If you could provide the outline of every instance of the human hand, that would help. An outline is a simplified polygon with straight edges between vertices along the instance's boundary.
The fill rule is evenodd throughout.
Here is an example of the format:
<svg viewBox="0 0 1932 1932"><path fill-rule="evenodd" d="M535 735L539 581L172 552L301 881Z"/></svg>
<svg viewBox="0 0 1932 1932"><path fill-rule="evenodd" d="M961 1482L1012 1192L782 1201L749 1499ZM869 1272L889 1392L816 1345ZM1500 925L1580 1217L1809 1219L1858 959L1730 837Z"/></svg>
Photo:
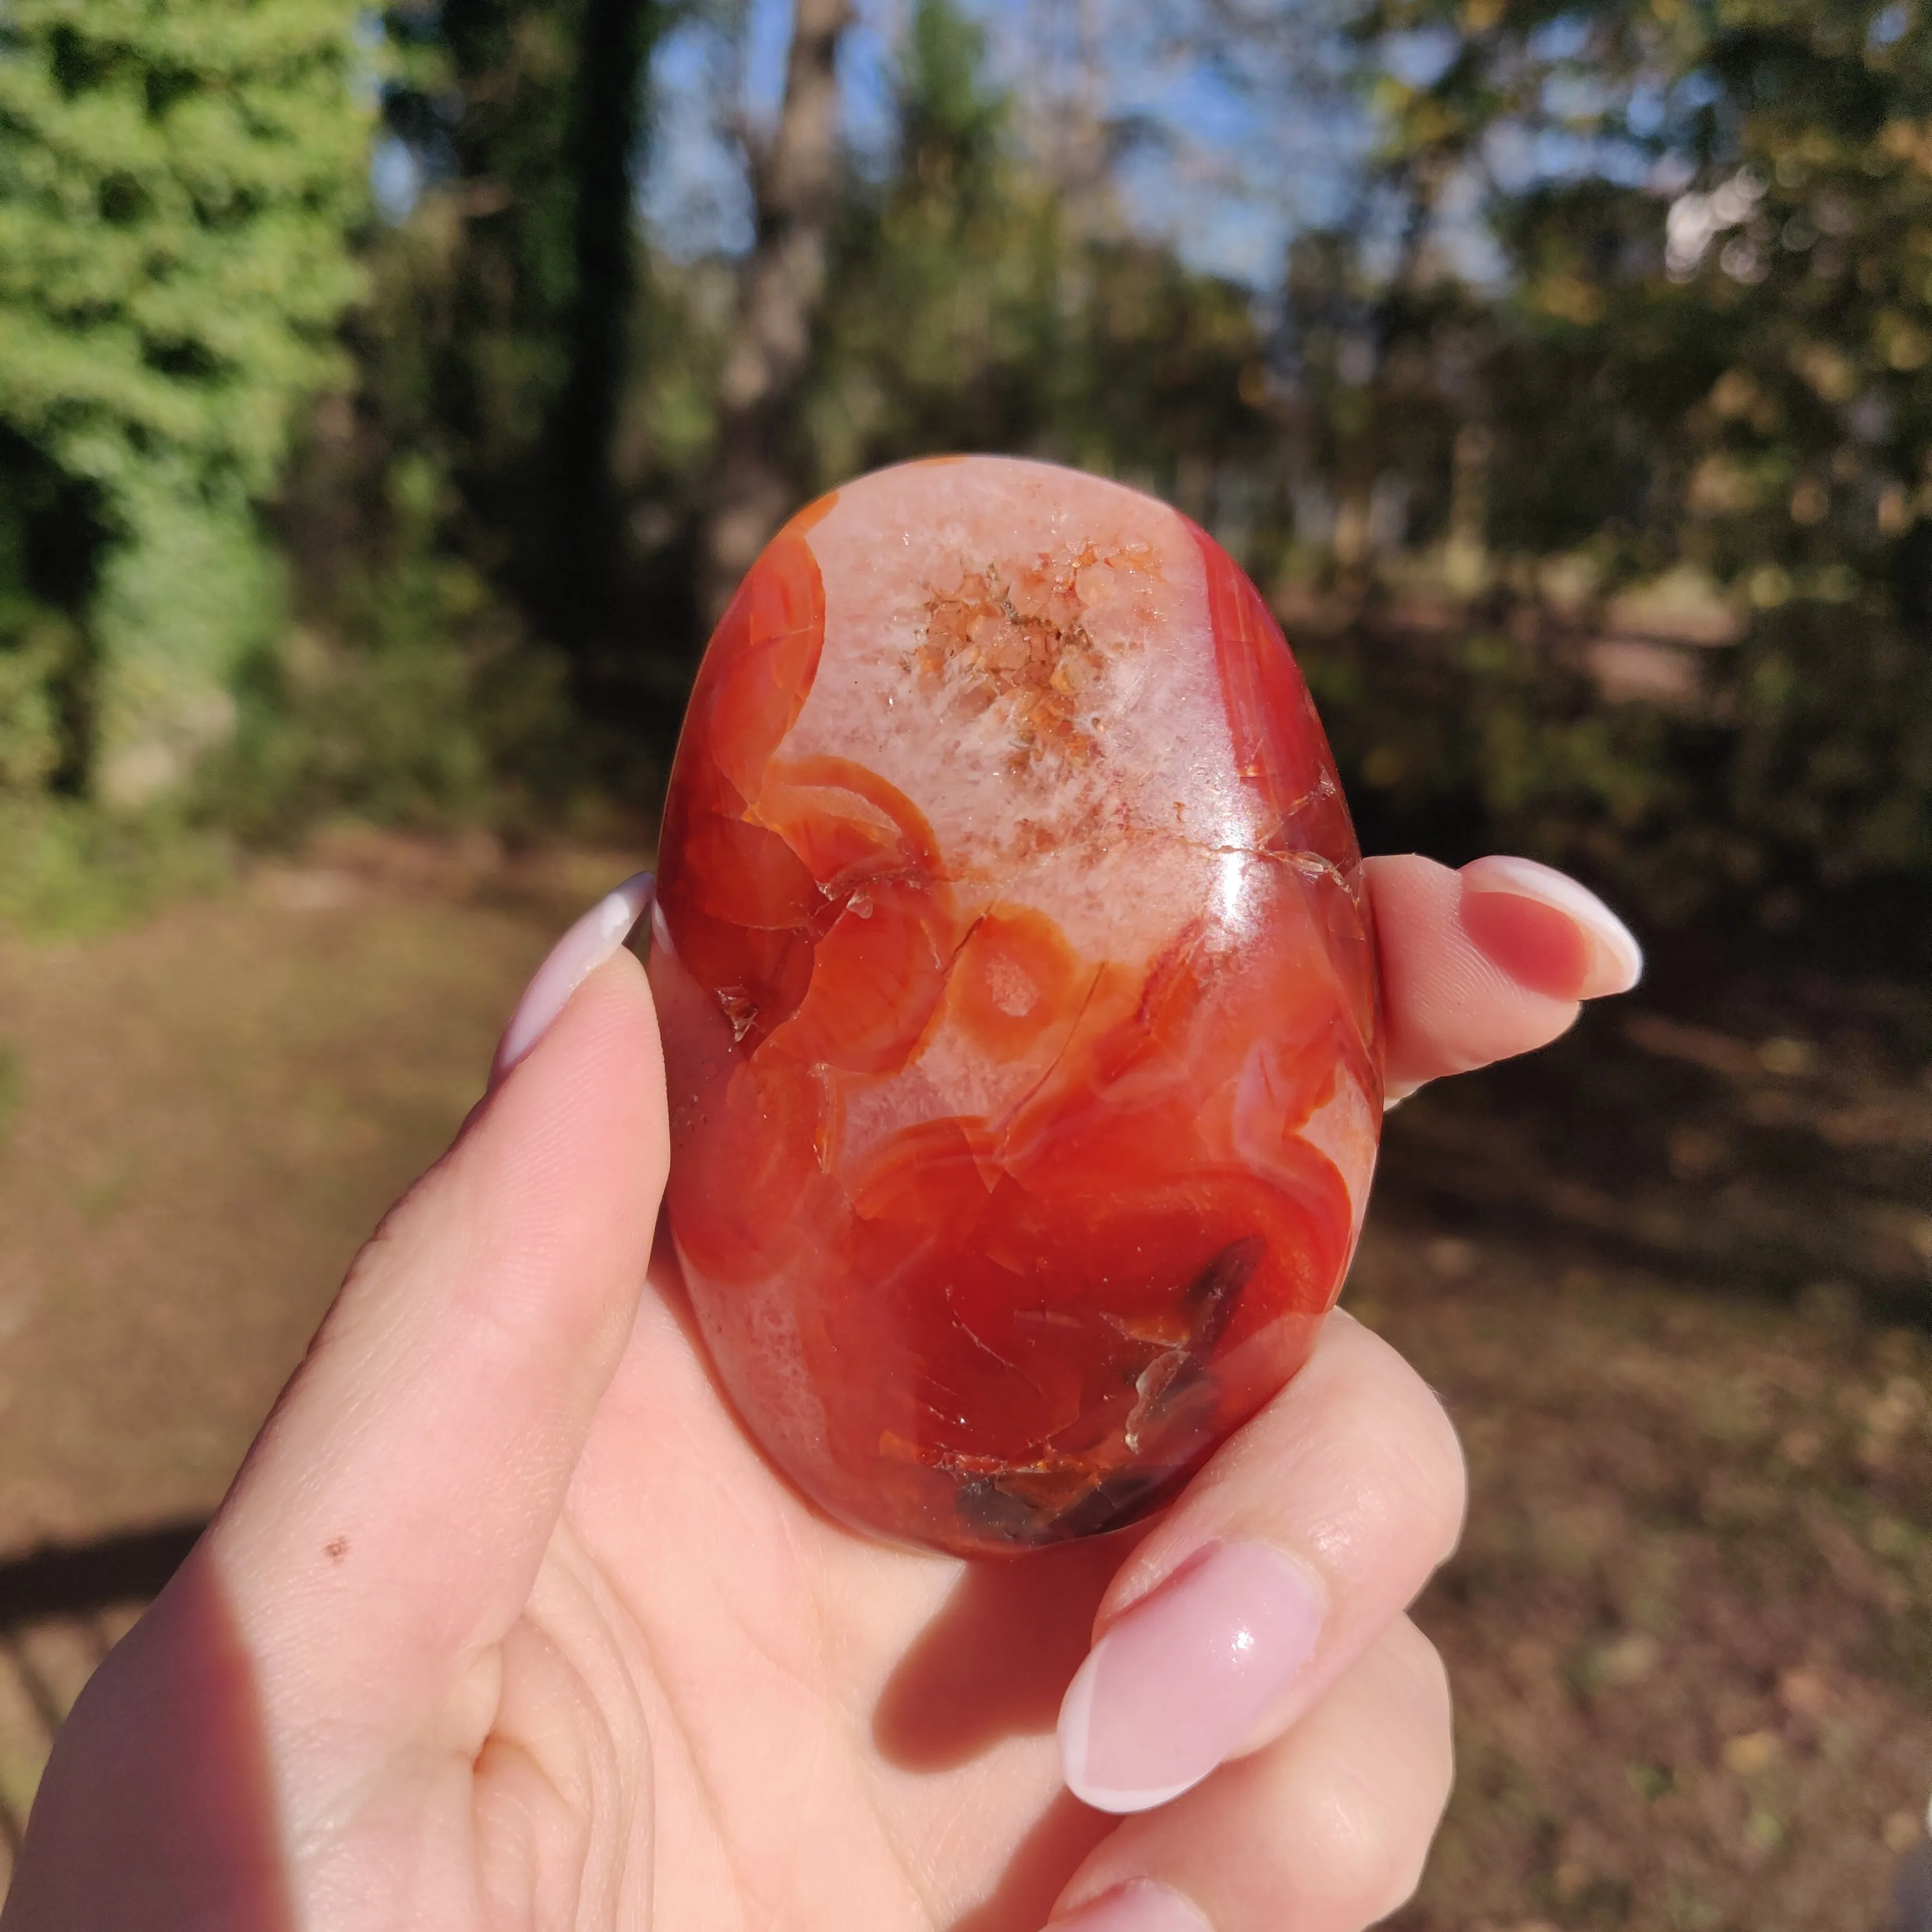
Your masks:
<svg viewBox="0 0 1932 1932"><path fill-rule="evenodd" d="M34 1809L3 1922L6 1929L494 1928L1030 1932L1048 1918L1083 1932L1357 1932L1412 1889L1449 1784L1448 1700L1438 1662L1402 1611L1456 1538L1464 1497L1460 1454L1436 1400L1388 1346L1338 1313L1301 1376L1223 1448L1151 1529L1006 1562L976 1564L875 1544L818 1516L753 1449L710 1376L666 1248L652 1249L668 1155L661 1056L647 986L620 942L639 900L613 898L575 928L536 980L506 1040L506 1075L365 1250L206 1537L146 1616L99 1670L61 1736ZM1460 874L1416 857L1372 861L1391 1093L1554 1038L1588 996L1634 980L1636 947L1581 889L1520 860L1482 860Z"/></svg>

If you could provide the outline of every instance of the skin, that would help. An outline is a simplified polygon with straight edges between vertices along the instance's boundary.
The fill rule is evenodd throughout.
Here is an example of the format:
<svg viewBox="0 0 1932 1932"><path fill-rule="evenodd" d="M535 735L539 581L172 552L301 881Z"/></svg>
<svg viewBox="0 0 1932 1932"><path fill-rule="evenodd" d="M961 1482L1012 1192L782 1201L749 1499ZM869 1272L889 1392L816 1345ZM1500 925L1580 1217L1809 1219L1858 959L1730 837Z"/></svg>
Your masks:
<svg viewBox="0 0 1932 1932"><path fill-rule="evenodd" d="M161 1598L96 1675L57 1744L4 1915L4 1929L564 1928L1026 1932L1144 1877L1172 1886L1219 1932L1358 1932L1412 1890L1450 1785L1449 1706L1441 1665L1404 1610L1455 1543L1465 1503L1460 1451L1436 1399L1390 1348L1338 1313L1304 1374L1220 1452L1151 1530L1011 1563L977 1564L875 1545L817 1516L750 1447L710 1376L667 1251L652 1252L668 1154L661 1055L644 974L623 952L599 967L365 1248L208 1533ZM1229 1762L1170 1804L1121 1820L1081 1807L1062 1788L1052 1724L1066 1682L1094 1638L1208 1543L1234 1537L1271 1541L1315 1568L1329 1607L1315 1656ZM1413 857L1372 862L1394 1091L1553 1039L1575 1018L1589 950L1550 944L1539 907L1510 955L1538 985L1502 970L1462 926L1456 874Z"/></svg>

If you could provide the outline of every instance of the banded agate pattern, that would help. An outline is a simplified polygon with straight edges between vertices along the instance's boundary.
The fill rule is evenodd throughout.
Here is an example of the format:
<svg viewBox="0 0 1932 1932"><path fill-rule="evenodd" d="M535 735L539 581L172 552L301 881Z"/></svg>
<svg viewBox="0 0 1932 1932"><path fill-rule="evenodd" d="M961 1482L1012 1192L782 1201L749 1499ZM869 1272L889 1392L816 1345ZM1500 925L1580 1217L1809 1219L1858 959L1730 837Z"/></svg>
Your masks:
<svg viewBox="0 0 1932 1932"><path fill-rule="evenodd" d="M770 1454L825 1509L878 1534L962 1552L1012 1550L1114 1528L1152 1508L1300 1367L1344 1274L1365 1207L1382 1112L1373 951L1358 850L1321 727L1282 635L1256 591L1210 538L1167 506L1108 482L1018 460L974 458L919 464L867 476L802 512L770 544L719 623L696 682L667 801L650 974L662 1012L673 1107L670 1224L706 1341L734 1400Z"/></svg>

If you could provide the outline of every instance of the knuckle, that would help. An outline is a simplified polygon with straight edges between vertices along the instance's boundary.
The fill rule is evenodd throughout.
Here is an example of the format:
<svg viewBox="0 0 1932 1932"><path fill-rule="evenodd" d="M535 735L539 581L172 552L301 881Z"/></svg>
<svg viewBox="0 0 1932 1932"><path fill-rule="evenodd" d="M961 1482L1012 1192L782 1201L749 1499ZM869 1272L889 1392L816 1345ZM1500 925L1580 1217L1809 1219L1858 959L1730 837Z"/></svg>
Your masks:
<svg viewBox="0 0 1932 1932"><path fill-rule="evenodd" d="M1412 1478L1418 1504L1431 1532L1438 1562L1446 1559L1460 1541L1467 1508L1468 1481L1466 1464L1459 1436L1441 1398L1412 1370L1407 1428L1402 1438L1413 1467Z"/></svg>
<svg viewBox="0 0 1932 1932"><path fill-rule="evenodd" d="M1466 1508L1468 1484L1466 1461L1458 1432L1441 1397L1408 1361L1385 1343L1379 1343L1388 1357L1384 1369L1393 1406L1400 1414L1400 1427L1388 1431L1388 1439L1410 1465L1409 1480L1417 1501L1438 1540L1441 1555L1446 1557L1459 1539Z"/></svg>
<svg viewBox="0 0 1932 1932"><path fill-rule="evenodd" d="M1341 1315L1331 1317L1315 1358L1263 1413L1225 1444L1177 1509L1123 1567L1108 1593L1109 1616L1117 1615L1153 1588L1208 1537L1234 1533L1275 1540L1314 1556L1320 1568L1370 1578L1384 1616L1408 1599L1454 1549L1462 1532L1468 1490L1465 1461L1456 1431L1441 1401L1402 1356L1361 1325Z"/></svg>
<svg viewBox="0 0 1932 1932"><path fill-rule="evenodd" d="M1390 1628L1370 1660L1353 1770L1331 1778L1322 1819L1324 1903L1337 1925L1367 1927L1395 1911L1412 1896L1420 1882L1429 1849L1449 1796L1453 1774L1451 1710L1447 1673L1438 1652L1406 1616ZM1372 1752L1362 1748L1370 1733L1378 1740Z"/></svg>
<svg viewBox="0 0 1932 1932"><path fill-rule="evenodd" d="M1366 1781L1339 1780L1331 1789L1318 1832L1322 1922L1353 1928L1367 1927L1394 1910L1412 1895L1419 1880L1427 1840L1407 1828L1383 1790Z"/></svg>
<svg viewBox="0 0 1932 1932"><path fill-rule="evenodd" d="M1460 1537L1468 1498L1466 1466L1459 1436L1442 1401L1413 1366L1390 1345L1357 1326L1360 1342L1346 1345L1354 1358L1333 1414L1334 1426L1348 1438L1345 1454L1375 1490L1401 1511L1406 1527L1438 1563L1452 1552Z"/></svg>
<svg viewBox="0 0 1932 1932"><path fill-rule="evenodd" d="M1384 1640L1384 1651L1400 1680L1403 1702L1415 1734L1412 1760L1424 1766L1433 1781L1428 1795L1433 1817L1447 1802L1454 1774L1453 1700L1447 1667L1439 1651L1408 1616L1403 1616L1391 1627Z"/></svg>

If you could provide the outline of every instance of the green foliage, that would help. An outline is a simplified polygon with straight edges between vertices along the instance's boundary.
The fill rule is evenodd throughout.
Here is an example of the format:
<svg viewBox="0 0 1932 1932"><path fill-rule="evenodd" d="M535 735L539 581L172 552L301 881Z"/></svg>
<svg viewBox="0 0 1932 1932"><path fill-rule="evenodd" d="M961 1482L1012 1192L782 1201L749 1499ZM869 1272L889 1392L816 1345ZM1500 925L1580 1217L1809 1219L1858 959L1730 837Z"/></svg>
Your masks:
<svg viewBox="0 0 1932 1932"><path fill-rule="evenodd" d="M50 789L62 770L64 734L59 695L75 676L84 648L78 628L62 614L17 596L0 608L0 796L34 797Z"/></svg>
<svg viewBox="0 0 1932 1932"><path fill-rule="evenodd" d="M580 646L616 541L608 526L608 358L622 352L630 312L630 152L638 134L637 74L658 14L649 0L578 0L562 8L511 0L456 0L440 9L400 6L385 15L386 128L414 155L423 190L406 219L371 230L363 253L368 288L345 332L355 362L352 388L326 400L284 481L274 521L288 572L285 621L246 655L233 686L239 712L231 740L204 763L193 793L194 812L252 841L288 842L320 819L343 814L418 828L477 820L510 829L571 809L589 781L573 706L567 646Z"/></svg>
<svg viewBox="0 0 1932 1932"><path fill-rule="evenodd" d="M986 201L1002 153L1008 118L1007 104L983 81L984 36L978 25L949 0L917 0L908 24L908 56L901 84L902 172L927 188L950 187L968 206Z"/></svg>
<svg viewBox="0 0 1932 1932"><path fill-rule="evenodd" d="M68 782L78 766L89 652L85 636L70 612L86 592L94 541L86 500L31 446L0 430L0 797L29 797Z"/></svg>
<svg viewBox="0 0 1932 1932"><path fill-rule="evenodd" d="M103 555L90 625L99 671L92 700L98 777L104 792L132 801L163 790L228 722L227 680L244 656L272 633L276 582L250 506L273 487L298 404L344 373L334 326L361 284L345 240L362 212L367 117L352 98L354 6L325 0L16 0L0 30L0 422L92 496Z"/></svg>
<svg viewBox="0 0 1932 1932"><path fill-rule="evenodd" d="M1186 268L1166 247L1132 236L1114 208L1076 218L1058 185L1028 166L1012 136L1008 102L985 79L981 31L952 0L920 0L910 18L899 93L900 149L884 179L848 178L809 362L792 402L785 459L800 501L870 467L940 451L999 450L1076 464L1168 493L1196 516L1215 519L1214 477L1264 462L1274 432L1254 400L1264 339L1247 290ZM641 332L650 344L634 400L637 440L650 448L639 520L660 532L667 576L682 568L688 502L710 460L715 391L731 286L718 263L653 266ZM668 639L652 688L672 687L690 670L698 640L688 628Z"/></svg>
<svg viewBox="0 0 1932 1932"><path fill-rule="evenodd" d="M249 652L266 646L283 620L279 562L266 548L252 506L239 491L200 490L187 463L153 460L122 479L111 494L116 524L104 550L90 622L101 664L93 770L101 796L111 805L140 805L174 789L206 748L221 742L234 722L232 680Z"/></svg>
<svg viewBox="0 0 1932 1932"><path fill-rule="evenodd" d="M395 8L388 16L392 38L409 52L406 87L392 91L386 110L392 125L412 140L437 172L419 210L418 226L448 226L426 401L448 444L466 511L500 542L537 538L536 507L518 485L543 446L547 422L568 376L567 319L574 294L571 124L576 75L573 44L583 5L542 6L526 0L456 0L438 10Z"/></svg>
<svg viewBox="0 0 1932 1932"><path fill-rule="evenodd" d="M1286 603L1371 837L1457 852L1502 843L1611 879L1651 917L1932 868L1932 26L1878 0L1366 0L1350 32L1381 143L1357 206L1329 232L1301 235L1272 308L1137 233L1106 175L1058 178L1030 158L1016 105L988 81L980 29L960 0L915 0L903 36L897 151L882 170L847 173L805 373L781 411L778 454L800 500L864 468L940 449L1004 449L1078 464L1162 493L1216 529ZM122 863L55 796L158 792L212 744L182 812L268 840L342 811L399 824L530 823L601 784L642 795L660 770L698 645L694 555L736 265L634 258L629 214L640 68L668 0L459 0L386 11L382 116L421 164L424 190L406 221L361 226L368 116L356 106L352 9L325 0L23 0L0 21L0 798L16 833L0 905L62 902L64 867ZM1663 681L1626 689L1604 670L1606 643ZM1478 224L1497 272L1468 272Z"/></svg>
<svg viewBox="0 0 1932 1932"><path fill-rule="evenodd" d="M82 801L56 796L23 799L0 795L0 926L42 934L88 932L121 923L176 896L216 889L232 876L232 850L225 838L188 823L174 805L163 806L139 816L106 813Z"/></svg>
<svg viewBox="0 0 1932 1932"><path fill-rule="evenodd" d="M1381 847L1416 845L1457 862L1490 848L1522 852L1592 875L1616 880L1622 899L1639 902L1646 920L1672 920L1700 908L1716 886L1750 882L1758 869L1750 842L1726 823L1724 746L1708 724L1645 704L1606 706L1574 659L1541 639L1528 643L1478 613L1455 639L1358 631L1341 640L1300 641L1299 652L1348 783L1365 842Z"/></svg>
<svg viewBox="0 0 1932 1932"><path fill-rule="evenodd" d="M1009 136L1007 104L986 83L980 30L951 0L920 0L913 14L901 89L899 164L880 190L855 185L845 214L815 358L800 400L810 442L806 486L822 489L857 469L934 450L989 448L1051 456L1189 496L1191 476L1259 458L1268 426L1242 392L1263 343L1247 292L1184 268L1168 248L1131 237L1115 210L1070 212L1068 195L1022 164Z"/></svg>
<svg viewBox="0 0 1932 1932"><path fill-rule="evenodd" d="M1744 888L1782 904L1796 889L1932 867L1932 29L1908 10L1872 4L1604 0L1384 0L1359 17L1363 67L1382 135L1375 189L1401 241L1394 268L1369 272L1360 229L1327 238L1326 272L1289 283L1298 462L1344 499L1400 480L1438 596L1522 644L1416 648L1378 622L1372 590L1348 651L1360 717L1336 716L1363 779L1414 825L1448 810L1470 827L1617 878L1660 916ZM1676 655L1684 689L1664 699L1620 697L1589 673L1589 638L1630 634L1624 593L1675 580L1702 584L1717 623L1636 625L1637 648ZM1455 236L1472 197L1503 258L1500 281L1473 286L1457 272ZM1317 572L1346 596L1402 562L1346 556L1340 534ZM1428 79L1405 83L1383 53L1404 35L1436 50ZM1560 554L1586 586L1553 616L1540 580Z"/></svg>
<svg viewBox="0 0 1932 1932"><path fill-rule="evenodd" d="M472 566L440 547L437 532L448 514L448 486L428 458L394 458L385 478L386 543L374 553L352 547L327 557L332 580L309 622L292 626L248 663L239 682L240 719L230 740L204 764L195 789L197 815L251 842L286 843L320 820L347 814L375 824L423 829L482 821L508 830L563 811L583 783L573 753L574 722L562 660L535 643Z"/></svg>
<svg viewBox="0 0 1932 1932"><path fill-rule="evenodd" d="M383 322L411 339L415 366L408 380L374 386L390 410L415 410L457 490L452 540L551 638L580 651L602 615L605 580L618 542L610 472L612 427L625 380L634 276L633 190L645 62L668 8L656 0L448 0L440 8L394 7L384 16L398 62L385 106L388 126L417 153L430 185L400 247L436 262L422 316L401 318L386 304Z"/></svg>
<svg viewBox="0 0 1932 1932"><path fill-rule="evenodd" d="M1922 629L1859 616L1828 600L1797 599L1761 619L1724 694L1736 735L1726 816L1751 829L1769 855L1802 854L1813 876L1831 886L1870 878L1932 872L1932 639Z"/></svg>

